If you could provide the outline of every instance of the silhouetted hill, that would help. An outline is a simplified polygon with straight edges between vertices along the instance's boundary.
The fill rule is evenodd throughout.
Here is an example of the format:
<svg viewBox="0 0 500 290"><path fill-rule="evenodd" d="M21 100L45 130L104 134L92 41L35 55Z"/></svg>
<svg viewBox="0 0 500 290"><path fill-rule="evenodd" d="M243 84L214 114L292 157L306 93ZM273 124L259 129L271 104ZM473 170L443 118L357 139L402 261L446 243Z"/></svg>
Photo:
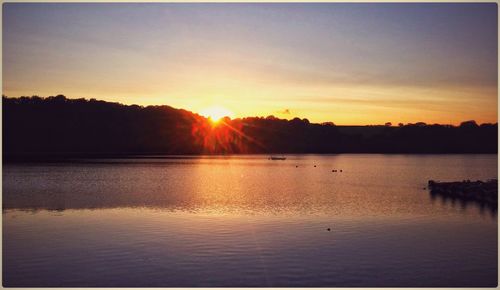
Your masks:
<svg viewBox="0 0 500 290"><path fill-rule="evenodd" d="M110 156L128 154L173 154L292 153L497 153L497 124L483 124L479 126L473 121L465 122L458 126L417 123L397 126L336 126L332 123L314 124L305 119L282 120L271 116L266 118L254 117L230 120L228 117L215 127L206 118L188 111L165 106L130 106L91 99L68 99L61 95L46 98L34 97L8 98L3 96L3 148L4 160L12 160L23 156L27 158L39 156L74 156L78 155L85 156L97 155Z"/></svg>

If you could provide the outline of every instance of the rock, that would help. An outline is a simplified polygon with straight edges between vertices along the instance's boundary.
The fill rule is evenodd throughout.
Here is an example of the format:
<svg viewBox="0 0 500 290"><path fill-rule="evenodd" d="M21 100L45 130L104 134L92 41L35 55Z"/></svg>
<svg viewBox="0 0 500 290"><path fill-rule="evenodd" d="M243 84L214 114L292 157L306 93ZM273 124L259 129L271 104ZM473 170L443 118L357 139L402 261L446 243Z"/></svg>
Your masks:
<svg viewBox="0 0 500 290"><path fill-rule="evenodd" d="M460 182L438 182L431 180L427 181L432 195L441 195L464 200L471 200L483 203L488 203L493 206L497 206L498 196L498 183L496 179L485 181L476 181L464 180Z"/></svg>

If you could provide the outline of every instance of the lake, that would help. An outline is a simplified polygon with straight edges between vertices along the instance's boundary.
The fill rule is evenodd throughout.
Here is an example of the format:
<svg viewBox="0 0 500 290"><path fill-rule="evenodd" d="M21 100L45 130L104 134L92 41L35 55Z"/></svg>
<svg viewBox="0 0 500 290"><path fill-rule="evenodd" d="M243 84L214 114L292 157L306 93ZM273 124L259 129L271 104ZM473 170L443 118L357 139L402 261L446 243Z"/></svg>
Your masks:
<svg viewBox="0 0 500 290"><path fill-rule="evenodd" d="M406 155L343 154L339 155L288 155L286 160L268 160L268 156L254 155L183 157L179 156L160 156L148 158L76 160L66 163L26 164L3 164L3 285L8 287L61 286L103 287L250 286L301 286L308 287L375 286L496 287L498 270L497 211L484 205L430 195L427 180L454 181L498 178L497 155Z"/></svg>

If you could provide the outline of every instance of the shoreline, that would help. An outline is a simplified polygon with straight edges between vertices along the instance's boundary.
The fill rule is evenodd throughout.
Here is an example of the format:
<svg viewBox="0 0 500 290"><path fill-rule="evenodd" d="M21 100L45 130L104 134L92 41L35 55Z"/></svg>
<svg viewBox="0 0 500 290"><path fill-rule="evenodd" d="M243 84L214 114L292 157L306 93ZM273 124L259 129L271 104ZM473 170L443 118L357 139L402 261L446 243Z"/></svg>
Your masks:
<svg viewBox="0 0 500 290"><path fill-rule="evenodd" d="M167 160L184 159L215 158L220 158L237 156L265 156L267 160L270 155L290 156L303 155L332 156L333 155L415 155L420 156L429 155L433 156L444 155L498 155L498 152L448 152L442 153L430 152L426 153L418 152L348 152L326 153L317 153L313 152L299 153L237 153L225 154L203 153L196 154L190 153L176 153L172 154L156 153L59 153L41 154L37 153L23 154L2 154L2 163L9 163L44 162L62 162L95 159L163 159Z"/></svg>

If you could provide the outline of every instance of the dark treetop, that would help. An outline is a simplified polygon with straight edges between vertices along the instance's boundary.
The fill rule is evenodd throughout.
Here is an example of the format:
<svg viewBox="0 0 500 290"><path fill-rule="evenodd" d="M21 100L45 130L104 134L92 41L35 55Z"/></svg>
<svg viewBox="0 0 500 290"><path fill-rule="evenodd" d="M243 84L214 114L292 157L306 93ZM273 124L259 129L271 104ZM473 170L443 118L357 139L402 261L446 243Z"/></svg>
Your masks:
<svg viewBox="0 0 500 290"><path fill-rule="evenodd" d="M31 160L35 158L83 156L119 156L131 154L177 154L290 153L497 153L497 124L477 124L473 121L464 122L458 126L419 123L395 126L386 125L368 126L336 126L332 123L314 124L305 119L284 120L273 117L251 117L233 120L225 118L215 126L204 117L185 110L164 106L149 106L125 105L96 100L69 99L60 95L46 98L34 97L8 98L3 95L3 148L4 160Z"/></svg>

